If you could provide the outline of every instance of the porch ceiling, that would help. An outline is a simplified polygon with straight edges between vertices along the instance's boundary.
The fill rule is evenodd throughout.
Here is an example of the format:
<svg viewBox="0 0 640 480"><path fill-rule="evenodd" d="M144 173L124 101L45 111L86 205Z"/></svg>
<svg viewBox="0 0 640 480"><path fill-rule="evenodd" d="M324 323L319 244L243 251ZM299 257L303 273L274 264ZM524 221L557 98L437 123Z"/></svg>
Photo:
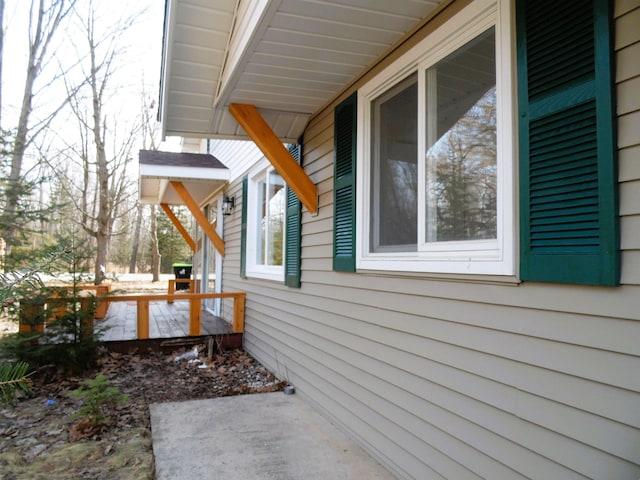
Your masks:
<svg viewBox="0 0 640 480"><path fill-rule="evenodd" d="M312 114L337 94L345 86L433 10L443 0L248 0L167 0L166 10L160 114L163 134L191 137L248 139L248 137L229 112L229 105L235 103L255 105L274 132L283 142L296 142Z"/></svg>
<svg viewBox="0 0 640 480"><path fill-rule="evenodd" d="M229 177L229 170L214 156L207 154L163 152L142 150L139 153L139 194L141 203L179 205L184 203L179 195L171 185L172 181L181 182L198 205L202 205L219 191L227 184Z"/></svg>

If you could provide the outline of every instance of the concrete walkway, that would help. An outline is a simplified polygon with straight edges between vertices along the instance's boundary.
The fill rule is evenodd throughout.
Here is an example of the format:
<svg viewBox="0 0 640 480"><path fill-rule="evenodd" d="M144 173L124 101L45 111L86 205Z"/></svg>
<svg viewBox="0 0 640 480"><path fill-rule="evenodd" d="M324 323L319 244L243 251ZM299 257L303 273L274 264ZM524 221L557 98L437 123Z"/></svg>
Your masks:
<svg viewBox="0 0 640 480"><path fill-rule="evenodd" d="M157 480L173 480L193 478L234 480L302 480L327 479L390 480L394 477L359 447L297 396L277 392L264 394L246 395L185 402L154 404L150 406L153 445Z"/></svg>

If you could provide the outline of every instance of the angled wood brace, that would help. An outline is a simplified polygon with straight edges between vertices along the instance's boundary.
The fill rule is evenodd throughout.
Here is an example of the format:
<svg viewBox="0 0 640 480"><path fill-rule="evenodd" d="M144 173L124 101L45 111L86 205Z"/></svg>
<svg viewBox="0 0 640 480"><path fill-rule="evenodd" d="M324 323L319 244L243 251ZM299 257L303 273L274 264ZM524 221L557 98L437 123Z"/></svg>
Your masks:
<svg viewBox="0 0 640 480"><path fill-rule="evenodd" d="M257 110L255 106L243 104L231 104L229 110L239 124L246 132L263 153L276 170L310 213L315 214L318 210L318 194L316 186L303 169L293 158L281 141L265 121Z"/></svg>
<svg viewBox="0 0 640 480"><path fill-rule="evenodd" d="M177 217L173 212L168 204L162 203L160 205L163 210L174 226L178 231L186 242L194 254L196 251L196 246L194 241L188 233Z"/></svg>
<svg viewBox="0 0 640 480"><path fill-rule="evenodd" d="M189 193L182 183L177 181L170 181L171 185L190 211L196 221L210 240L219 253L224 256L225 248L224 242L217 233L214 228L200 208L197 203Z"/></svg>

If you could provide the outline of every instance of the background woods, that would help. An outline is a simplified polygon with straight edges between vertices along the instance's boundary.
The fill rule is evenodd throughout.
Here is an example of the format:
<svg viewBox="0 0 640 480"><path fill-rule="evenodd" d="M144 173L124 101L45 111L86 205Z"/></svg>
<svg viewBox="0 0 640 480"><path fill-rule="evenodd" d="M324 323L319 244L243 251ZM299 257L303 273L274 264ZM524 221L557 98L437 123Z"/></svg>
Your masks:
<svg viewBox="0 0 640 480"><path fill-rule="evenodd" d="M156 91L159 70L162 8L154 3L96 2L89 0L32 0L28 2L0 0L0 76L0 128L2 141L0 155L0 238L4 239L6 252L5 268L14 268L55 245L68 244L85 248L89 258L82 267L93 272L98 283L105 272L159 271L164 247L172 248L167 258L176 261L188 261L189 251L179 243L179 234L166 228L157 236L154 227L165 228L149 207L137 204L137 153L140 148L157 149L160 143L155 114L156 101L145 92ZM138 33L148 27L148 37Z"/></svg>

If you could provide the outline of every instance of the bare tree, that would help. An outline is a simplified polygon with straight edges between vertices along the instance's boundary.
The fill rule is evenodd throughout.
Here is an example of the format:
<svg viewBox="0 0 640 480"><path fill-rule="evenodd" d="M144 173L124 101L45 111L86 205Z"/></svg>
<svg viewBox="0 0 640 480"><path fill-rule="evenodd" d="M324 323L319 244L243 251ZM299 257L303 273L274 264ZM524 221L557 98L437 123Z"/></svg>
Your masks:
<svg viewBox="0 0 640 480"><path fill-rule="evenodd" d="M158 123L151 114L155 107L155 102L152 100L148 105L146 95L143 94L142 123L143 148L151 150L158 150L157 140L159 132ZM154 205L150 205L151 225L150 232L152 252L152 281L155 282L159 281L160 266L161 260L157 230L157 210ZM139 235L136 235L132 249L130 266L135 266L135 261L139 247ZM136 227L139 231L143 211L142 205L138 209L138 218L136 223ZM143 82L143 93L144 91L144 80Z"/></svg>
<svg viewBox="0 0 640 480"><path fill-rule="evenodd" d="M0 0L0 85L2 84L3 61L4 47L4 18L5 4L5 0ZM2 88L0 87L0 135L2 131L1 123L2 101Z"/></svg>
<svg viewBox="0 0 640 480"><path fill-rule="evenodd" d="M137 265L137 258L139 249L141 228L142 221L144 209L144 204L138 203L136 211L136 216L134 232L132 242L130 259L129 268L129 273L135 273Z"/></svg>
<svg viewBox="0 0 640 480"><path fill-rule="evenodd" d="M28 35L28 52L27 69L21 106L12 149L10 170L6 192L6 202L4 206L4 217L10 220L16 216L19 201L24 192L22 188L23 160L28 146L62 108L65 103L66 99L36 125L31 125L30 121L34 108L34 99L36 92L36 81L45 65L50 59L50 47L61 26L74 7L76 0L32 0L30 7ZM8 253L14 241L16 228L3 228Z"/></svg>
<svg viewBox="0 0 640 480"><path fill-rule="evenodd" d="M157 233L157 213L156 205L150 205L151 211L151 233L152 255L152 282L158 282L159 280L160 266L161 258L159 250L159 243Z"/></svg>
<svg viewBox="0 0 640 480"><path fill-rule="evenodd" d="M81 178L76 178L71 196L79 213L77 220L84 231L95 239L96 253L94 270L96 283L101 283L107 267L110 241L113 236L123 232L113 231L116 220L126 213L131 203L127 201L134 191L131 175L127 170L133 159L134 150L141 127L139 119L129 125L119 117L118 113L108 108L114 93L113 77L118 67L118 61L125 49L118 43L123 31L131 26L135 16L123 19L104 30L99 30L93 2L89 2L87 12L76 12L86 44L87 57L83 67L85 88L79 92L69 91L73 115L78 123L79 142L70 147L70 160L78 164L82 173Z"/></svg>

